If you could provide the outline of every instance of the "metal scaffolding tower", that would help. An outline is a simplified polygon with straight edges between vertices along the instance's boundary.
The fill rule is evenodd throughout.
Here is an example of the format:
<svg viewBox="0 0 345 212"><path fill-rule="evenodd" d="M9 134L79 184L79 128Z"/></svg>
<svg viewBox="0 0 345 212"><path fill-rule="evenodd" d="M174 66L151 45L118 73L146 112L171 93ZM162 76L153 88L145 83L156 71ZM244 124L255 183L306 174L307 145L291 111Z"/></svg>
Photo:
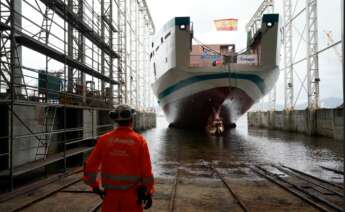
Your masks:
<svg viewBox="0 0 345 212"><path fill-rule="evenodd" d="M307 106L309 110L314 110L319 108L319 97L320 93L319 88L320 79L319 74L319 54L330 49L336 50L334 48L342 42L340 41L333 41L327 46L319 50L318 41L318 25L317 0L306 0L302 1L296 0L287 0L281 2L284 19L284 24L282 29L283 33L284 57L282 71L284 71L284 109L288 111L294 110L296 105L303 106L304 102L298 102L307 95L308 101L308 105ZM269 102L270 108L274 110L275 106L274 89L269 96ZM255 18L252 18L251 22L254 27L250 28L254 31L255 27ZM296 65L304 63L306 67L301 69ZM262 11L263 6L266 1L260 6L258 11ZM305 14L303 20L297 18ZM330 34L326 32L329 40ZM249 29L248 24L246 29ZM300 50L302 46L303 51Z"/></svg>
<svg viewBox="0 0 345 212"><path fill-rule="evenodd" d="M318 47L318 29L317 6L317 0L306 0L306 16L307 38L307 51L306 55L307 59L307 72L308 94L308 108L311 110L316 110L319 106L319 84L320 80L319 75Z"/></svg>
<svg viewBox="0 0 345 212"><path fill-rule="evenodd" d="M1 121L8 129L0 129L0 177L9 177L9 184L12 190L14 177L62 160L66 171L67 167L67 158L87 152L92 149L89 142L114 126L107 118L108 111L118 104L125 103L130 104L140 111L151 110L152 104L147 96L151 93L150 85L153 80L148 69L149 57L148 53L149 45L149 38L154 32L155 28L145 0L13 0L0 2L0 108ZM27 156L19 157L25 161L18 161L16 155L27 151Z"/></svg>
<svg viewBox="0 0 345 212"><path fill-rule="evenodd" d="M284 64L284 83L285 93L284 98L285 96L284 106L285 110L293 110L294 106L294 96L293 75L293 43L292 38L293 40L292 31L292 5L291 0L285 0L284 3L284 29Z"/></svg>
<svg viewBox="0 0 345 212"><path fill-rule="evenodd" d="M118 27L119 31L118 36L118 51L120 55L120 57L118 60L118 79L120 83L119 84L117 91L119 101L120 105L122 103L126 103L128 102L127 97L127 91L128 93L127 86L127 56L126 58L127 52L126 46L127 40L126 33L127 19L126 10L127 12L126 0L119 0L118 3Z"/></svg>

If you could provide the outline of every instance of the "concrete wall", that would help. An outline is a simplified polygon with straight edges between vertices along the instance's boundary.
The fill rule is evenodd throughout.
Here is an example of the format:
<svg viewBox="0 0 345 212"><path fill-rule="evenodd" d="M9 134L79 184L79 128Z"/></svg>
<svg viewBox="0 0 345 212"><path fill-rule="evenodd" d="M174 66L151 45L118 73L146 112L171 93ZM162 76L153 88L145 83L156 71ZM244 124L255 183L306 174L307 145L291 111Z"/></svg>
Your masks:
<svg viewBox="0 0 345 212"><path fill-rule="evenodd" d="M89 109L84 109L83 112L83 138L91 138L97 135L97 127L98 113L93 110Z"/></svg>
<svg viewBox="0 0 345 212"><path fill-rule="evenodd" d="M343 140L344 135L343 130L343 109L320 109L313 112L308 110L286 111L253 112L248 112L248 126L250 127L271 129L302 133L310 135L319 135L328 137L333 138L337 140Z"/></svg>
<svg viewBox="0 0 345 212"><path fill-rule="evenodd" d="M157 127L156 126L156 114L151 112L136 112L135 119L134 118L133 128L138 131L153 128ZM108 111L99 111L97 116L98 118L98 123L99 125L110 124L114 123L108 116ZM84 118L84 125L89 125L93 122L90 122L90 117L86 118L85 116ZM99 131L98 129L97 135L103 134L104 132ZM88 112L83 112L86 113ZM110 130L109 128L108 131Z"/></svg>
<svg viewBox="0 0 345 212"><path fill-rule="evenodd" d="M37 138L43 139L46 137L43 135L23 137L25 135L30 135L32 131L34 133L39 133L45 131L45 115L49 113L48 117L53 117L54 110L50 110L46 113L46 107L34 105L30 106L14 105L14 112L15 114L13 120L13 133L15 140L14 139L13 150L14 155L13 160L13 165L16 166L35 160L37 150L38 142L39 142ZM57 120L54 123L50 120L48 120L47 125L48 129L56 129L56 126L59 124ZM54 134L50 140L55 140L58 138ZM10 116L10 112L6 115ZM9 120L9 127L10 125L10 118ZM10 135L10 132L7 133Z"/></svg>
<svg viewBox="0 0 345 212"><path fill-rule="evenodd" d="M156 126L156 114L151 112L137 112L136 115L134 122L134 129L137 130L143 130L153 128L157 127Z"/></svg>
<svg viewBox="0 0 345 212"><path fill-rule="evenodd" d="M48 131L62 129L64 122L63 108L50 107L46 113L48 107L36 105L28 106L15 105L14 108L15 114L13 122L13 132L15 138L13 148L13 165L18 166L35 160L38 147L38 139L45 139L44 135L34 136L25 136L33 133L40 133L45 131L45 117L48 113ZM70 137L74 135L78 138L82 137L85 139L97 136L111 130L112 127L99 128L96 126L107 125L114 123L108 118L108 111L103 110L83 109L72 109L67 109L67 115L66 119L68 127L72 128L81 127L83 131L71 132L68 136ZM143 130L156 127L156 114L149 112L137 112L134 124L135 130ZM48 154L52 154L61 151L61 143L63 143L63 133L58 134L53 134L49 143ZM2 123L9 126L10 126L10 113L5 106L1 111L2 121L7 123ZM1 130L1 135L5 137L10 135L10 129L6 128ZM0 162L8 163L7 159L1 159ZM44 148L40 148L39 152L41 149L44 153ZM55 110L56 108L56 114L54 117ZM51 120L55 117L54 122ZM6 168L7 164L2 168Z"/></svg>

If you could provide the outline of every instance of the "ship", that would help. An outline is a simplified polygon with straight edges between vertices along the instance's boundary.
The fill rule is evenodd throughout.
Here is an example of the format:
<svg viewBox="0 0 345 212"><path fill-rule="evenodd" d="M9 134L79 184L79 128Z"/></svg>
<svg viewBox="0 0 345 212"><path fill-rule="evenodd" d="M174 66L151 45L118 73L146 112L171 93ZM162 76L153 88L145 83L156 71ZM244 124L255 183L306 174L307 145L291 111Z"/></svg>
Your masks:
<svg viewBox="0 0 345 212"><path fill-rule="evenodd" d="M155 79L152 85L152 89L171 127L182 128L209 128L212 132L212 122L225 129L236 127L236 121L273 88L279 76L279 14L263 14L261 22L261 27L253 33L248 33L247 48L237 53L234 44L225 44L207 45L201 44L193 45L194 29L189 17L176 17L167 22L156 36L151 45L150 60Z"/></svg>

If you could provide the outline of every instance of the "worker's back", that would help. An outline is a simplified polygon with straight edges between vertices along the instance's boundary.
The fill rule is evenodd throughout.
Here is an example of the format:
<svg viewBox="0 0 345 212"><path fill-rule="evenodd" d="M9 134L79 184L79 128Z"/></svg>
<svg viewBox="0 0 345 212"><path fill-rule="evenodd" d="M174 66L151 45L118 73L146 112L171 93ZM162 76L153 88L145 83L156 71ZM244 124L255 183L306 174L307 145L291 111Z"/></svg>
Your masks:
<svg viewBox="0 0 345 212"><path fill-rule="evenodd" d="M101 137L99 141L102 154L101 170L102 174L102 184L105 189L118 190L126 190L134 187L140 182L141 178L150 175L150 170L145 170L145 164L151 162L146 158L144 156L146 152L145 148L147 145L143 137L133 131L131 128L120 127L119 128ZM117 185L119 189L115 189Z"/></svg>
<svg viewBox="0 0 345 212"><path fill-rule="evenodd" d="M119 124L118 128L101 136L98 140L94 149L85 163L84 170L84 181L93 188L94 191L100 194L105 194L102 210L103 212L110 211L114 211L119 212L123 211L138 212L143 210L143 207L147 208L151 207L152 201L153 185L154 183L149 152L146 141L143 137L132 130L133 119L135 111L127 105L121 105L109 113L110 118ZM104 193L100 187L100 182L96 179L100 170L103 185Z"/></svg>
<svg viewBox="0 0 345 212"><path fill-rule="evenodd" d="M85 174L84 179L86 183L93 187L99 187L99 182L95 179L100 166L101 166L101 171L102 185L105 190L105 196L102 211L132 211L142 211L142 207L138 203L137 190L139 186L145 186L149 195L153 194L153 177L150 158L146 141L143 137L136 133L131 128L125 127L120 127L100 137L95 148L86 162L85 167Z"/></svg>

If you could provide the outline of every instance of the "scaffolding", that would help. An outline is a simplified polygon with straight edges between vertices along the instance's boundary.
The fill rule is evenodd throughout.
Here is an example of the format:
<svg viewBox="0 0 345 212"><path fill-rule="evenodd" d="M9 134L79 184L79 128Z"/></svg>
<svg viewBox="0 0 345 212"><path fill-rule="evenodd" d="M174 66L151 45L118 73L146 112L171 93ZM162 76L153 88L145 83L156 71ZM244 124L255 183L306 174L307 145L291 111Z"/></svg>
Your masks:
<svg viewBox="0 0 345 212"><path fill-rule="evenodd" d="M149 38L154 32L155 28L145 0L14 0L0 2L0 113L4 128L0 133L0 181L5 181L13 191L15 177L22 175L57 162L62 162L64 172L68 169L69 158L78 157L91 150L96 138L113 127L107 116L108 111L118 104L129 104L140 111L153 111L153 102L149 101L152 95L149 85L153 80L148 69L148 54Z"/></svg>
<svg viewBox="0 0 345 212"><path fill-rule="evenodd" d="M286 0L283 5L284 9L283 8L284 22L284 67L285 65L284 74L284 86L285 90L284 95L284 108L287 110L293 110L294 108L293 100L294 100L293 74L293 49L292 22L292 4L291 0Z"/></svg>
<svg viewBox="0 0 345 212"><path fill-rule="evenodd" d="M283 110L290 111L297 108L301 109L304 104L302 97L307 99L306 109L313 111L317 110L320 106L320 90L319 85L321 81L319 74L319 55L331 49L335 50L335 52L341 61L343 56L338 54L335 48L342 43L342 39L328 41L328 46L320 48L319 44L318 21L318 12L323 11L323 8L318 8L318 0L306 0L302 1L296 0L285 0L287 1L278 2L281 6L284 22L281 30L283 39L282 63L279 70L283 72L284 92L281 96L280 102L284 102ZM273 90L269 98L269 108L264 108L261 110L276 110L276 91ZM267 0L264 0L258 11L262 11L263 5L267 5ZM326 30L326 35L329 40L330 34Z"/></svg>
<svg viewBox="0 0 345 212"><path fill-rule="evenodd" d="M319 108L319 84L320 80L319 75L319 70L318 47L318 29L317 6L317 0L306 0L306 17L307 39L307 51L306 55L307 59L307 73L308 95L308 107L311 111Z"/></svg>

